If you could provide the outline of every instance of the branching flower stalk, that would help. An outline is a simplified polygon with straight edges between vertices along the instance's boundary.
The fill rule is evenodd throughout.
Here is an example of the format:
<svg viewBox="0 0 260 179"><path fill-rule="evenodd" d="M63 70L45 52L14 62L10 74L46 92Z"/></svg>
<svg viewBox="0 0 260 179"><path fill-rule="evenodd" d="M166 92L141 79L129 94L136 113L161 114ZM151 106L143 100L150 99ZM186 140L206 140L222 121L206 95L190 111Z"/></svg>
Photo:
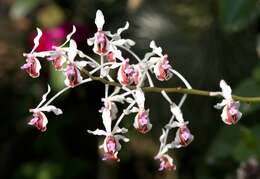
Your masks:
<svg viewBox="0 0 260 179"><path fill-rule="evenodd" d="M175 170L176 168L172 158L167 152L171 149L185 147L193 141L194 137L187 126L189 122L184 120L181 108L185 101L188 94L223 98L222 102L214 106L218 109L222 109L221 119L228 125L236 124L240 119L242 115L239 111L239 102L256 103L260 103L260 97L248 97L232 96L232 91L229 85L223 80L220 81L220 87L222 91L211 92L201 90L193 89L190 84L176 69L172 68L167 54L164 54L162 48L156 45L153 40L150 44L150 50L141 58L130 48L136 44L133 40L122 38L121 34L130 27L127 21L124 27L118 29L116 33L102 30L106 19L100 9L96 13L95 23L98 30L92 38L87 39L88 46L93 46L93 52L101 58L97 60L77 49L77 43L71 38L76 31L75 25L72 29L72 32L67 35L65 42L61 45L49 51L36 52L42 33L41 29L37 28L37 35L34 40L34 46L31 52L23 54L26 58L26 63L20 67L27 72L32 78L36 78L40 76L41 62L46 61L51 62L56 70L64 74L65 79L64 83L66 87L60 91L47 101L47 97L51 90L49 85L46 93L42 96L42 100L36 107L28 111L33 113L33 117L28 124L34 126L42 132L46 131L48 121L45 112L53 112L57 115L62 114L62 110L52 105L53 101L67 90L92 81L97 81L102 82L105 86L105 95L101 100L104 106L99 110L103 124L104 129L87 130L91 134L104 136L104 142L100 147L104 152L103 160L107 160L120 161L118 154L121 148L120 141L128 142L129 140L125 135L129 129L120 126L126 115L134 113L133 126L137 131L143 134L149 132L152 128L152 124L149 115L150 109L146 107L145 100L145 93L151 92L160 93L165 100L169 103L169 108L172 114L168 123L163 127L161 135L159 139L160 143L160 147L155 159L160 161L160 165L159 170ZM153 80L156 79L162 82L170 80L174 76L178 78L183 82L185 87L165 88L155 87ZM183 96L178 104L174 100L169 97L167 93L181 93ZM118 115L118 104L127 104L125 109ZM169 141L169 134L170 130L176 130L176 134L173 140ZM122 50L128 52L129 56L122 56ZM116 77L110 75L113 70L117 71ZM109 95L109 88L113 88L113 92Z"/></svg>

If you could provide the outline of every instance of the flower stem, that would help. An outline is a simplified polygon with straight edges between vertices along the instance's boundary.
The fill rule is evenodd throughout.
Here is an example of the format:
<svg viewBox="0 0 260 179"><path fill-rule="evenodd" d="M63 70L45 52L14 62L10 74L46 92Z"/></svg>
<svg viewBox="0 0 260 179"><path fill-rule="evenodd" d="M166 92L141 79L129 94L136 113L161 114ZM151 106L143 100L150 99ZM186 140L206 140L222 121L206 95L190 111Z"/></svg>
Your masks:
<svg viewBox="0 0 260 179"><path fill-rule="evenodd" d="M69 89L71 89L71 87L66 87L64 88L53 96L53 97L44 104L44 106L48 106L52 102L59 96L65 92ZM93 80L90 78L86 78L88 79L85 79L82 81L81 82L78 86L88 82Z"/></svg>
<svg viewBox="0 0 260 179"><path fill-rule="evenodd" d="M218 98L223 97L220 95L212 95L212 93L220 94L220 92L216 92L203 90L195 89L191 89L180 87L165 88L157 87L142 87L142 89L144 92L157 93L161 93L162 89L163 90L168 93L173 93L186 94L202 96ZM122 87L122 85L116 82L109 81L105 79L90 75L88 71L86 69L82 69L82 72L88 76L94 81L98 81L111 86L115 86L123 88ZM256 103L260 103L260 96L248 97L233 95L232 96L232 97L234 100L246 103L250 103L254 104ZM127 86L127 88L132 89L136 89L136 86Z"/></svg>
<svg viewBox="0 0 260 179"><path fill-rule="evenodd" d="M122 113L119 117L116 123L113 128L113 131L115 131L122 120L126 114L125 111L127 111L131 109L135 104L137 102L133 101Z"/></svg>

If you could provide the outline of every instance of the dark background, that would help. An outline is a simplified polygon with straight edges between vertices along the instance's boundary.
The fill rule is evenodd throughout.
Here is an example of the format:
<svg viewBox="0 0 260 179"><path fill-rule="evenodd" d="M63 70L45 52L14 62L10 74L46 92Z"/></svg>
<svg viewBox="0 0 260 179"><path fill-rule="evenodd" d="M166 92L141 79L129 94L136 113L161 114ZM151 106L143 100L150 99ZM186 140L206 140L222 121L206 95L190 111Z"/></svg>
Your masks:
<svg viewBox="0 0 260 179"><path fill-rule="evenodd" d="M58 178L71 179L92 178L105 179L128 178L146 178L215 179L219 178L234 179L260 179L260 165L249 163L260 159L260 130L259 105L242 104L241 109L244 115L236 126L227 126L221 121L220 112L212 107L218 100L200 96L189 96L183 108L184 118L190 121L189 126L196 139L187 147L171 152L177 167L176 172L157 172L159 162L152 159L159 147L159 138L162 126L166 124L170 117L169 108L159 94L147 94L147 105L151 110L151 120L153 124L153 129L148 135L140 135L132 128L133 116L129 116L123 121L123 125L129 128L127 135L131 139L130 143L123 144L119 155L122 162L114 164L103 162L98 147L103 138L87 134L86 129L102 128L102 124L98 110L102 106L101 99L103 95L104 85L98 82L92 82L69 91L57 99L54 104L63 110L64 114L60 116L48 115L49 122L47 132L42 133L26 125L31 116L27 109L37 106L49 83L53 89L51 96L64 87L64 77L53 70L52 66L47 63L42 63L41 77L33 80L25 72L20 70L20 66L24 63L23 52L29 52L36 27L40 27L46 35L41 47L44 51L52 42L63 42L63 37L55 36L54 28L66 33L70 32L72 24L76 24L78 30L74 38L79 43L79 48L92 54L91 49L87 46L86 39L94 34L95 28L94 20L96 9L102 9L106 19L105 29L115 32L117 28L123 26L128 19L130 27L124 36L135 40L137 44L133 49L142 57L149 49L150 40L155 40L170 57L170 63L188 79L194 88L209 90L219 90L218 84L221 79L225 79L233 88L234 94L248 96L255 96L260 95L260 66L259 59L260 51L259 0L166 0L162 1L142 0L79 0L75 1L69 0L0 0L0 97L1 101L0 150L0 179L49 179ZM182 85L179 80L173 78L169 82L157 85L172 87ZM180 95L171 95L174 99L179 100Z"/></svg>

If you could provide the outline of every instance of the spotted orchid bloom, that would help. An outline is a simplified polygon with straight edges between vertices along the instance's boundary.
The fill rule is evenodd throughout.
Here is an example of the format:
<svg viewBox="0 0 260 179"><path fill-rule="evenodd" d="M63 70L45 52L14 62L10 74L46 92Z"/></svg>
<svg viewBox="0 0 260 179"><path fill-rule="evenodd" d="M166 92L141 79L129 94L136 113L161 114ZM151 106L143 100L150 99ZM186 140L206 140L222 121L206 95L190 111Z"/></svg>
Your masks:
<svg viewBox="0 0 260 179"><path fill-rule="evenodd" d="M151 47L153 51L151 54L152 55L154 54L158 56L159 57L151 57L148 62L153 65L153 71L155 75L158 80L163 81L169 80L172 76L171 68L172 70L172 68L170 64L168 59L168 55L166 54L163 55L162 52L162 48L157 46L153 40L150 44L150 48ZM150 56L149 53L148 56Z"/></svg>
<svg viewBox="0 0 260 179"><path fill-rule="evenodd" d="M172 156L171 158L168 154L164 154L164 155L159 156L158 155L156 159L160 160L161 164L160 162L160 168L158 170L160 171L167 170L169 171L176 170L176 166L173 162Z"/></svg>
<svg viewBox="0 0 260 179"><path fill-rule="evenodd" d="M33 112L33 117L28 123L28 125L34 126L39 130L43 132L47 130L47 126L48 120L45 114L39 110L30 110L30 112Z"/></svg>
<svg viewBox="0 0 260 179"><path fill-rule="evenodd" d="M106 131L98 129L97 129L94 131L92 131L88 130L88 132L94 135L101 135L105 136L105 138L103 144L98 148L103 149L104 153L103 160L116 161L120 161L120 159L118 157L118 152L119 152L121 148L121 144L118 142L121 140L125 141L123 142L128 142L129 140L129 139L119 133L126 133L127 131L127 129L123 128L116 128L118 129L109 132L109 129L106 129Z"/></svg>
<svg viewBox="0 0 260 179"><path fill-rule="evenodd" d="M109 49L109 43L110 43L107 37L105 31L104 33L103 28L105 21L104 16L101 10L97 10L96 14L95 23L97 27L97 31L94 35L94 37L88 39L88 45L94 45L93 50L93 52L99 55L104 55L108 53Z"/></svg>
<svg viewBox="0 0 260 179"><path fill-rule="evenodd" d="M191 133L187 126L188 125L181 125L183 126L179 127L176 133L175 141L174 142L176 146L174 147L178 148L181 147L185 147L187 146L193 141L194 137Z"/></svg>
<svg viewBox="0 0 260 179"><path fill-rule="evenodd" d="M39 46L39 42L42 35L42 31L38 28L37 29L37 35L34 39L34 46L30 53L27 54L25 53L22 55L26 57L26 62L25 64L21 66L21 69L26 71L32 78L36 78L40 76L40 73L41 65L38 59L34 54L34 52L37 48Z"/></svg>
<svg viewBox="0 0 260 179"><path fill-rule="evenodd" d="M58 115L62 114L62 110L52 105L41 105L46 101L47 95L48 95L50 91L50 87L48 85L48 91L42 96L42 100L35 109L31 109L28 111L33 113L33 117L28 123L28 125L34 126L39 130L43 132L47 130L47 126L48 120L44 112L52 112L56 115Z"/></svg>
<svg viewBox="0 0 260 179"><path fill-rule="evenodd" d="M171 66L169 63L168 56L169 55L163 55L158 61L155 65L154 68L154 72L156 76L157 79L161 81L165 81L170 79L172 77L172 73L170 72Z"/></svg>
<svg viewBox="0 0 260 179"><path fill-rule="evenodd" d="M163 128L162 130L162 134L159 139L161 144L158 154L154 157L155 160L159 160L160 162L160 166L158 170L161 171L166 170L170 171L172 170L176 170L176 166L173 162L173 161L172 157L167 154L168 151L170 147L168 146L170 145L164 145L164 144L166 141L167 135L165 130Z"/></svg>
<svg viewBox="0 0 260 179"><path fill-rule="evenodd" d="M65 53L69 53L65 50L67 48L62 48L69 42L70 42L72 35L75 34L76 30L76 28L77 27L73 26L72 30L66 37L66 41L61 45L59 47L53 46L54 51L52 51L47 59L47 60L52 62L54 66L57 71L62 71L63 69L63 65L67 62L68 58L67 54Z"/></svg>
<svg viewBox="0 0 260 179"><path fill-rule="evenodd" d="M214 107L217 109L219 109L223 108L222 111L221 117L223 122L227 124L228 125L236 124L240 119L242 115L242 114L239 110L240 103L238 102L240 101L234 101L232 97L232 90L230 86L223 80L221 80L220 83L220 87L222 90L222 95L224 99L223 99L221 103L217 103Z"/></svg>
<svg viewBox="0 0 260 179"><path fill-rule="evenodd" d="M67 58L64 52L60 50L56 50L56 53L53 55L47 58L47 60L52 62L54 67L57 71L62 71L64 63L65 64L67 60Z"/></svg>
<svg viewBox="0 0 260 179"><path fill-rule="evenodd" d="M144 134L150 131L152 127L152 124L150 123L149 114L149 109L145 110L144 104L145 102L145 97L143 91L142 92L141 88L137 88L135 94L135 99L137 103L138 107L138 111L136 115L134 120L134 124L133 125L136 130L141 133Z"/></svg>
<svg viewBox="0 0 260 179"><path fill-rule="evenodd" d="M68 59L68 63L66 68L65 73L66 78L64 82L65 82L65 85L72 88L80 84L82 80L82 77L80 73L79 69L83 68L88 63L85 61L76 61L74 60L78 52L77 47L77 45L75 41L74 40L70 40L70 45L67 53Z"/></svg>
<svg viewBox="0 0 260 179"><path fill-rule="evenodd" d="M133 81L133 76L135 72L134 67L129 64L129 59L125 59L122 63L120 67L119 68L117 75L117 78L121 85L126 86L130 85Z"/></svg>
<svg viewBox="0 0 260 179"><path fill-rule="evenodd" d="M149 115L149 110L147 110L141 109L137 114L135 117L134 124L133 123L135 130L136 128L139 132L144 134L150 131L152 127L152 124L150 124Z"/></svg>
<svg viewBox="0 0 260 179"><path fill-rule="evenodd" d="M174 116L176 117L177 121L174 121L170 127L174 128L177 127L178 127L176 134L175 139L172 143L171 146L172 144L171 148L176 148L185 147L187 146L193 141L194 137L191 133L188 127L187 126L188 124L189 123L184 121L182 113L179 107L174 105L171 106L171 111Z"/></svg>

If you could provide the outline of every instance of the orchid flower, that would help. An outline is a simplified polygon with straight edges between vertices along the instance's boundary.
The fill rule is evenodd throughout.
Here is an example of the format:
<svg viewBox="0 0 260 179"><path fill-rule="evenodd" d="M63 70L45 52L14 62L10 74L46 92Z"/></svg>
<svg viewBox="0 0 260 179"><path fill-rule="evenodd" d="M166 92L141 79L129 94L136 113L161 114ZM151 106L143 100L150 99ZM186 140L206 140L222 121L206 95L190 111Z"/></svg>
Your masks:
<svg viewBox="0 0 260 179"><path fill-rule="evenodd" d="M52 105L42 105L46 100L47 96L50 92L50 87L48 84L48 91L42 96L42 100L41 101L36 108L32 109L31 109L28 111L33 113L33 117L28 123L28 125L30 125L34 126L38 129L43 132L47 130L47 126L48 120L44 112L52 112L56 115L58 115L62 114L62 110Z"/></svg>
<svg viewBox="0 0 260 179"><path fill-rule="evenodd" d="M117 74L117 78L121 85L126 86L130 85L133 81L133 76L135 72L134 68L129 63L129 59L126 59L122 62Z"/></svg>
<svg viewBox="0 0 260 179"><path fill-rule="evenodd" d="M65 74L66 78L64 82L65 82L65 85L72 88L76 86L81 83L82 79L82 77L80 73L79 69L84 68L82 67L86 66L87 62L83 61L74 61L75 58L78 52L77 47L77 45L75 41L74 40L70 40L70 45L68 51L68 64L66 68Z"/></svg>
<svg viewBox="0 0 260 179"><path fill-rule="evenodd" d="M26 62L25 64L21 66L21 69L25 70L32 78L36 78L40 76L40 73L41 65L39 61L36 57L33 52L36 50L39 45L39 42L42 35L42 31L38 28L37 29L37 35L34 39L34 46L30 53L26 54L27 53L23 54L26 58Z"/></svg>
<svg viewBox="0 0 260 179"><path fill-rule="evenodd" d="M163 55L162 52L162 48L157 46L153 40L150 44L150 46L152 49L153 50L151 54L147 54L145 58L147 58L155 54L158 57L151 57L148 62L151 66L152 64L154 74L155 74L157 79L161 81L165 81L170 79L172 76L171 70L172 68L170 64L168 59L168 55L167 54Z"/></svg>
<svg viewBox="0 0 260 179"><path fill-rule="evenodd" d="M150 123L149 114L149 109L145 110L144 104L145 102L145 97L143 91L142 92L141 88L137 88L135 92L135 99L137 103L138 107L138 112L136 116L135 117L134 123L133 125L135 129L141 133L145 134L146 133L150 131L152 127L152 124Z"/></svg>
<svg viewBox="0 0 260 179"><path fill-rule="evenodd" d="M97 10L96 14L95 23L97 27L97 31L94 35L94 37L88 39L88 45L94 45L93 50L93 52L99 55L104 55L108 53L109 47L109 41L104 31L103 32L103 28L105 21L105 19L103 14L101 10Z"/></svg>
<svg viewBox="0 0 260 179"><path fill-rule="evenodd" d="M170 171L172 170L176 170L176 166L173 162L172 156L171 158L168 154L164 154L159 156L158 156L154 159L160 160L161 164L160 162L160 168L157 170L161 171L166 170Z"/></svg>
<svg viewBox="0 0 260 179"><path fill-rule="evenodd" d="M48 61L52 61L52 62L54 66L57 71L61 71L63 67L63 63L64 64L67 62L68 58L66 54L66 50L62 48L64 47L63 46L67 44L69 42L70 42L72 36L76 31L76 27L73 25L72 31L66 36L66 40L63 44L58 47L54 46L53 49L56 50L50 53L50 57L47 58Z"/></svg>
<svg viewBox="0 0 260 179"><path fill-rule="evenodd" d="M223 99L221 103L217 103L214 107L217 109L219 109L223 108L222 111L221 117L223 122L227 124L228 125L236 124L240 119L242 115L242 114L239 110L240 103L238 102L240 101L234 101L232 97L232 90L230 86L223 80L221 80L220 83L220 87L222 90L222 95L224 99Z"/></svg>
<svg viewBox="0 0 260 179"><path fill-rule="evenodd" d="M101 135L105 136L105 138L103 144L99 147L104 149L104 155L103 160L120 161L120 160L117 155L121 148L119 141L122 140L125 142L128 142L129 140L129 139L119 133L126 133L127 131L127 129L123 128L118 128L118 129L112 132L105 131L103 130L97 129L94 131L92 131L88 130L89 133L96 135Z"/></svg>

